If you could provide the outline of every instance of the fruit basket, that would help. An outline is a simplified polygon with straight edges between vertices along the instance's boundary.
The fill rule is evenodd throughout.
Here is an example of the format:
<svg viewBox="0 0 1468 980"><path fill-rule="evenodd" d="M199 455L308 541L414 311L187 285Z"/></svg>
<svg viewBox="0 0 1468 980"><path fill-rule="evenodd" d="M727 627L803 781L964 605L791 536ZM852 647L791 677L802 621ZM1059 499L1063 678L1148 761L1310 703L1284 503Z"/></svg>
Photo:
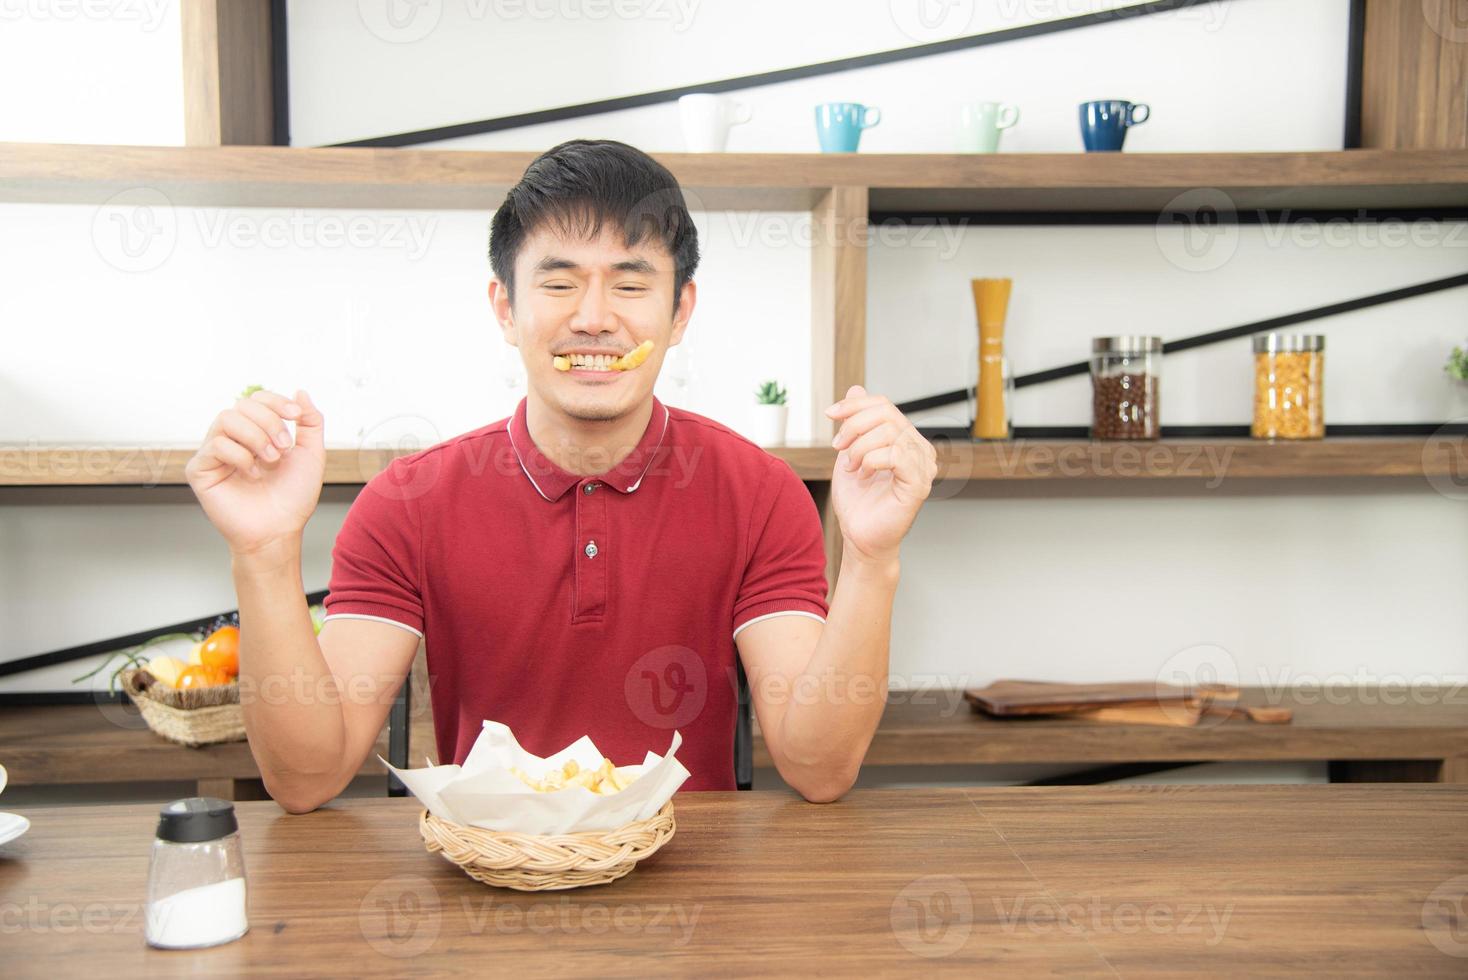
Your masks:
<svg viewBox="0 0 1468 980"><path fill-rule="evenodd" d="M162 738L191 747L246 739L243 710L237 683L216 684L179 690L162 683L145 668L124 669L119 676L120 686L137 707L147 726Z"/></svg>
<svg viewBox="0 0 1468 980"><path fill-rule="evenodd" d="M109 676L109 691L120 689L135 704L148 727L164 739L193 747L246 739L239 687L239 613L219 616L203 628L190 633L167 633L154 636L141 644L114 653L90 672L74 679L73 684L92 677L119 657L124 660ZM190 644L181 658L166 653L146 657L144 651L170 642L175 650L185 640ZM320 633L325 611L318 605L309 606L315 632Z"/></svg>

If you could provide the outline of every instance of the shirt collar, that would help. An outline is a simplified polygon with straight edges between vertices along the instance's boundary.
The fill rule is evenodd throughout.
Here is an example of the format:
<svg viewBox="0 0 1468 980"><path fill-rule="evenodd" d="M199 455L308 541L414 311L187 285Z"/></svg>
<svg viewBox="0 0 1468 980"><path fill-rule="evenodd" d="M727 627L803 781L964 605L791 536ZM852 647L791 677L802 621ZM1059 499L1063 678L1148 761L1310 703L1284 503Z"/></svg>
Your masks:
<svg viewBox="0 0 1468 980"><path fill-rule="evenodd" d="M593 477L580 476L563 470L541 452L530 436L527 420L527 398L522 398L509 425L510 440L521 469L535 490L547 501L556 502L570 489L584 480L593 479L628 495L638 489L664 441L670 420L668 409L654 396L649 422L637 446L611 470Z"/></svg>

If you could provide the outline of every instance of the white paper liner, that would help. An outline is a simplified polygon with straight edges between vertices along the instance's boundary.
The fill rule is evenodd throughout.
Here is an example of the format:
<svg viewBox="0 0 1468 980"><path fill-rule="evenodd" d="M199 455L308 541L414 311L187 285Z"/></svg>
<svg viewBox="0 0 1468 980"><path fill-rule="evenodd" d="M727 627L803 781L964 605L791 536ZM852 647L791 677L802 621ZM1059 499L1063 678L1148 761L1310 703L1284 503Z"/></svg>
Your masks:
<svg viewBox="0 0 1468 980"><path fill-rule="evenodd" d="M597 769L604 756L587 735L544 760L522 749L507 726L487 719L463 764L401 770L377 756L433 815L447 821L487 829L540 835L611 830L655 815L691 774L674 756L681 743L681 733L675 731L665 756L648 751L642 765L618 767L636 778L620 792L598 795L579 785L544 793L535 791L509 770L514 766L536 780L573 758L582 769Z"/></svg>

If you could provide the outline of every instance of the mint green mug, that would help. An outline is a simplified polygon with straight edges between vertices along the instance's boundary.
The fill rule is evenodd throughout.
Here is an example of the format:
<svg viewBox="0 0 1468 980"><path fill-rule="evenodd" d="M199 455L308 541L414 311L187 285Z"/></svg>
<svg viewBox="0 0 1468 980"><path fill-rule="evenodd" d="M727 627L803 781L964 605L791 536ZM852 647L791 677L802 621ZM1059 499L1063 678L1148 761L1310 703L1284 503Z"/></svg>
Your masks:
<svg viewBox="0 0 1468 980"><path fill-rule="evenodd" d="M993 153L997 151L1001 132L1015 125L1019 119L1019 111L1016 105L991 102L964 103L960 108L956 150L961 153Z"/></svg>

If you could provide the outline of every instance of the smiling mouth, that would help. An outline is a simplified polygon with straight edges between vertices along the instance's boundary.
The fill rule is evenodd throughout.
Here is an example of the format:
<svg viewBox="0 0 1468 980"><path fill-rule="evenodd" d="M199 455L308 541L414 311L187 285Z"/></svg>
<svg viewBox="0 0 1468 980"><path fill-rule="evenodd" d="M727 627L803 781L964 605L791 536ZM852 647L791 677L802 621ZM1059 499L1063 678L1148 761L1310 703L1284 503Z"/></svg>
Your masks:
<svg viewBox="0 0 1468 980"><path fill-rule="evenodd" d="M652 351L654 345L652 340L645 340L637 347L621 356L598 354L581 354L577 353L553 356L553 365L557 371L568 372L572 370L609 373L632 370L641 365Z"/></svg>

